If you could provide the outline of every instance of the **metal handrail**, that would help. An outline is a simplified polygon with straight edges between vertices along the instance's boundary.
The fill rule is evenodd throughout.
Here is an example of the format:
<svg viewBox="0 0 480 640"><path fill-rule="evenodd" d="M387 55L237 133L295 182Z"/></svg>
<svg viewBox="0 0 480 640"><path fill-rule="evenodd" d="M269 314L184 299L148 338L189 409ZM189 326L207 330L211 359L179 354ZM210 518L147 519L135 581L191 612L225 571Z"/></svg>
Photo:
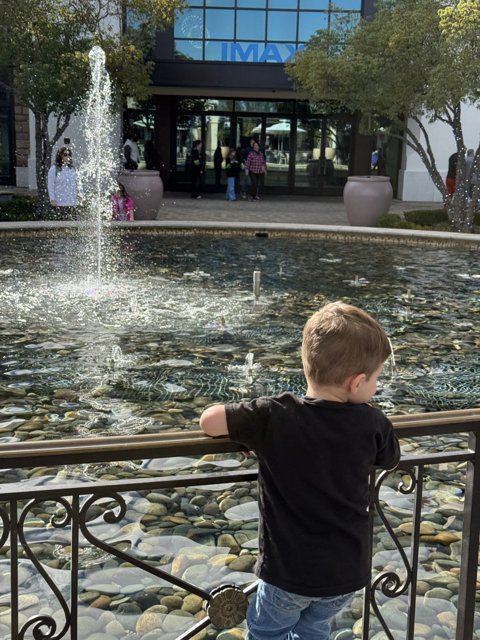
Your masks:
<svg viewBox="0 0 480 640"><path fill-rule="evenodd" d="M167 433L101 437L88 439L70 439L7 443L0 445L0 468L16 468L42 464L70 464L74 463L120 461L125 460L168 457L179 454L186 455L203 455L209 453L224 453L245 450L242 446L225 437L213 438L206 436L200 431L168 432ZM392 416L391 420L399 438L443 434L458 432L477 432L480 428L480 408L460 410Z"/></svg>
<svg viewBox="0 0 480 640"><path fill-rule="evenodd" d="M409 592L410 609L407 638L414 638L414 625L419 534L424 467L449 462L466 462L465 502L457 619L456 640L471 640L474 621L480 525L480 511L476 506L480 500L480 447L478 443L480 428L480 408L473 409L395 416L391 418L399 438L468 433L468 447L452 451L422 453L403 456L399 467L413 481L405 493L415 491L414 528L411 560L406 559L406 579L402 581L397 574L388 571L378 575L366 590L363 638L367 639L370 606L382 618L374 599L378 590L388 597L394 597ZM72 545L72 578L77 573L78 530L94 545L112 554L113 549L89 533L87 520L88 506L101 498L109 498L120 507L120 518L125 506L120 493L172 487L253 481L257 478L256 468L212 473L194 473L160 477L143 477L109 481L53 484L35 487L28 487L3 485L0 490L0 519L3 526L0 547L6 544L9 533L11 548L11 605L13 611L18 603L18 544L29 550L23 534L23 520L31 504L53 499L59 502L65 509L76 531ZM200 456L205 454L237 452L245 449L225 437L209 438L199 430L158 434L8 443L0 445L0 468L28 468L34 466L76 464L161 458L173 456ZM176 640L187 640L213 620L222 598L240 598L241 605L245 605L245 596L255 588L254 584L247 586L241 595L236 588L226 585L218 592L207 593L170 575L170 582L182 588L186 586L206 600L208 616ZM382 512L380 489L389 472L383 472L376 481L372 474L372 503L388 530L389 526ZM166 577L163 571L118 551L114 551L119 558L130 562L157 577ZM64 604L66 621L76 638L76 606L74 602L77 586L72 586L72 610ZM12 639L19 639L18 617L16 613L12 619ZM39 627L50 622L38 616L28 623ZM394 639L389 630L384 626L386 637ZM20 513L18 521L9 514ZM111 511L110 520L117 518ZM37 561L36 566L41 572L41 565Z"/></svg>

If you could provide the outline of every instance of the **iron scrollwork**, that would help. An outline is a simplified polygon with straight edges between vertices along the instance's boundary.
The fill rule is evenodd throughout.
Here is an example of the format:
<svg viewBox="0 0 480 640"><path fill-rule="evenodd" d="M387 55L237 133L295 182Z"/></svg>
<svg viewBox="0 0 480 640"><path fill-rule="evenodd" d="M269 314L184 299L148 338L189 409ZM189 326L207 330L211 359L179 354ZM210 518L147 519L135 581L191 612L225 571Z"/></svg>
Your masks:
<svg viewBox="0 0 480 640"><path fill-rule="evenodd" d="M380 491L385 480L389 476L391 472L385 471L379 475L375 485L375 492L374 501L375 509L399 553L405 568L405 577L403 580L396 572L390 571L380 572L373 580L369 588L371 605L388 639L389 640L395 640L381 612L375 596L378 591L388 598L393 598L398 597L406 593L411 583L412 577L412 569L411 564L406 554L386 516L380 501ZM408 477L409 482L403 477L397 489L404 495L413 494L418 484L418 479L415 474L413 469L409 468L401 473Z"/></svg>
<svg viewBox="0 0 480 640"><path fill-rule="evenodd" d="M59 640L65 636L71 624L71 614L67 602L59 589L41 563L36 557L27 541L25 534L25 521L28 514L35 506L40 505L46 501L42 499L32 499L25 507L21 513L18 522L18 538L25 553L55 596L64 613L65 619L63 627L57 631L57 623L51 616L43 615L34 616L27 621L19 631L19 639L22 640L26 637L27 632L31 629L34 640ZM72 509L71 505L65 497L56 497L55 502L59 504L64 508L65 512L62 517L56 515L52 516L51 523L54 528L61 528L69 526L72 521ZM41 630L46 627L45 631Z"/></svg>

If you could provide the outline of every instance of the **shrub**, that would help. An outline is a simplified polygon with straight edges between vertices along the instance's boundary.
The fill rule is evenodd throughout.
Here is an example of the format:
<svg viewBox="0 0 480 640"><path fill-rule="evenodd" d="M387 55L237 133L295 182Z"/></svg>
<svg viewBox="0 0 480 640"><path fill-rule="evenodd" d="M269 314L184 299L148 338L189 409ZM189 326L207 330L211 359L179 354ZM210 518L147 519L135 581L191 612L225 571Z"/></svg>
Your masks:
<svg viewBox="0 0 480 640"><path fill-rule="evenodd" d="M404 219L400 216L392 213L388 213L381 216L378 223L379 227L389 228L404 229L418 229L417 225L411 222Z"/></svg>
<svg viewBox="0 0 480 640"><path fill-rule="evenodd" d="M0 222L33 220L36 219L37 199L36 197L26 196L16 196L14 195L11 201L0 202Z"/></svg>
<svg viewBox="0 0 480 640"><path fill-rule="evenodd" d="M449 221L447 213L444 209L427 209L423 210L413 210L404 212L404 219L416 225L429 226L433 226L440 223L445 223L449 224Z"/></svg>

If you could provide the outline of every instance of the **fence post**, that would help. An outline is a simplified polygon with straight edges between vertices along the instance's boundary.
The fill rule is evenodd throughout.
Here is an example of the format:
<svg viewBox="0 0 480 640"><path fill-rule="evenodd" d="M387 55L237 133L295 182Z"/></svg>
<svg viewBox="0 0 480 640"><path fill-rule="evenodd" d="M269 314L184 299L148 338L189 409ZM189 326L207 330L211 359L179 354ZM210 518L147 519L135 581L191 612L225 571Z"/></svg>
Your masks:
<svg viewBox="0 0 480 640"><path fill-rule="evenodd" d="M473 459L467 463L467 471L465 487L465 495L461 560L457 619L456 640L471 640L473 632L477 575L480 526L480 510L478 506L480 499L480 455L477 432L469 432L469 447L474 453Z"/></svg>

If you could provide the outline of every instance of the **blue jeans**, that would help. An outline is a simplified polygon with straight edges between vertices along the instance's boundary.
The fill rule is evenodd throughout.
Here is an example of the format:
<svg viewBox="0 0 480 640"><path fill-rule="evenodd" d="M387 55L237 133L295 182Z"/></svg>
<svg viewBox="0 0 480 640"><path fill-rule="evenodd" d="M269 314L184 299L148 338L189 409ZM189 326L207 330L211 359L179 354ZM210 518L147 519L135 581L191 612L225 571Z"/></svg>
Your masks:
<svg viewBox="0 0 480 640"><path fill-rule="evenodd" d="M353 598L353 593L327 597L312 597L299 595L288 592L264 582L260 581L257 592L249 605L247 613L247 620L248 632L245 640L328 640L330 636L330 622Z"/></svg>
<svg viewBox="0 0 480 640"><path fill-rule="evenodd" d="M236 200L235 185L235 177L227 177L227 184L226 199L229 200Z"/></svg>

